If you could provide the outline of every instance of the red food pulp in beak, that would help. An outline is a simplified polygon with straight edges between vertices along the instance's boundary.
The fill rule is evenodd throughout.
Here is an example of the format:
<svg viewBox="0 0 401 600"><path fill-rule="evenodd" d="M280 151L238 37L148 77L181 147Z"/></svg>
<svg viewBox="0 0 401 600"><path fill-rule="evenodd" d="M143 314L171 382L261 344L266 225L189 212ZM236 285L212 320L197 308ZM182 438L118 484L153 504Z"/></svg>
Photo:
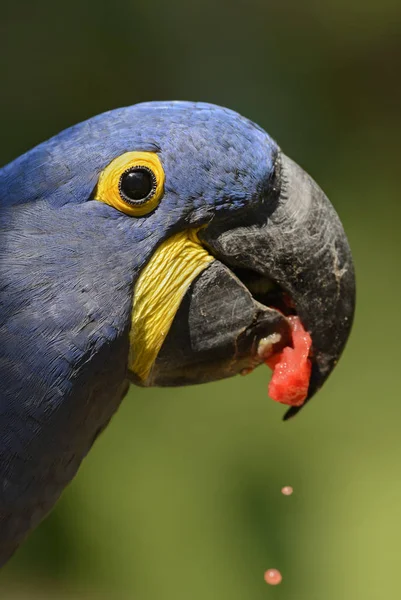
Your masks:
<svg viewBox="0 0 401 600"><path fill-rule="evenodd" d="M293 348L288 346L278 353L265 360L265 363L274 371L269 385L268 392L269 396L274 400L281 403L293 406L301 406L304 402L307 396L312 365L308 357L312 342L310 334L304 328L299 317L295 316L289 316L288 320L291 324Z"/></svg>

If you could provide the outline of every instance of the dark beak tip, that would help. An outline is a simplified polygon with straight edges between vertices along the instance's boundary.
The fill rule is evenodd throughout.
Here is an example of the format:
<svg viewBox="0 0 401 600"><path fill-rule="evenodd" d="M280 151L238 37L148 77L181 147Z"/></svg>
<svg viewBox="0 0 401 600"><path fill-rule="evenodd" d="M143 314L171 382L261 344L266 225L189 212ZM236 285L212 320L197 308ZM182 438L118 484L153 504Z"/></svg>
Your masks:
<svg viewBox="0 0 401 600"><path fill-rule="evenodd" d="M282 418L283 421L285 422L293 418L299 411L302 407L290 407L292 408L288 409Z"/></svg>
<svg viewBox="0 0 401 600"><path fill-rule="evenodd" d="M283 421L287 421L293 418L302 410L312 397L313 397L314 393L311 394L311 395L307 397L303 404L299 406L292 406L287 410L282 418Z"/></svg>

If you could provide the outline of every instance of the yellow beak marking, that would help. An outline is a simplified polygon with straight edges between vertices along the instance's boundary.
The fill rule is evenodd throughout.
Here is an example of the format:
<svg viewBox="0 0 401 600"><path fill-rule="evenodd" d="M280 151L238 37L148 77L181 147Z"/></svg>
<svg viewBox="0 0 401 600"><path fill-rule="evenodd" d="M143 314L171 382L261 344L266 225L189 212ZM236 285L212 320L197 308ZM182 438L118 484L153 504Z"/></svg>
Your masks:
<svg viewBox="0 0 401 600"><path fill-rule="evenodd" d="M197 236L198 229L192 229L174 235L159 246L141 273L135 286L130 337L130 346L128 364L129 370L136 374L145 385L164 340L168 333L176 313L187 290L192 282L214 259L201 245Z"/></svg>

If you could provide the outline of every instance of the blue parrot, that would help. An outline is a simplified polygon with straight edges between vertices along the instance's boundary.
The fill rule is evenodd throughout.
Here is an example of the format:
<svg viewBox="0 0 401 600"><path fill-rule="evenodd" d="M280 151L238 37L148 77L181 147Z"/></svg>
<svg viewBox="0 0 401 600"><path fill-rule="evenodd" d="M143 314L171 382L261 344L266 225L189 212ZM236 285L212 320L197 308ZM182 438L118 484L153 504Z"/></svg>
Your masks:
<svg viewBox="0 0 401 600"><path fill-rule="evenodd" d="M290 315L298 315L312 337L312 371L307 400L318 390L336 364L350 332L354 308L355 284L350 249L339 218L318 185L284 153L262 128L231 110L204 103L176 102L149 102L108 112L65 130L0 169L0 566L4 564L28 535L50 511L100 433L106 427L127 392L129 384L167 386L195 384L228 377L261 364L267 356L291 344ZM292 406L287 416L293 416L301 407Z"/></svg>

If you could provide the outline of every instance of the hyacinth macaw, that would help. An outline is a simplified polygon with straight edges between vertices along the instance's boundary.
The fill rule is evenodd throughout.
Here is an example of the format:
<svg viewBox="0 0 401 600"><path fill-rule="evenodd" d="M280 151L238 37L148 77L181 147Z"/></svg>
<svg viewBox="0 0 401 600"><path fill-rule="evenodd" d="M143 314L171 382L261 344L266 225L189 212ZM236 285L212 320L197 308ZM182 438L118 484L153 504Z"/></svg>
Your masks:
<svg viewBox="0 0 401 600"><path fill-rule="evenodd" d="M269 340L272 353L291 343L287 316L296 313L312 337L312 371L307 400L323 383L336 364L350 332L354 308L354 274L349 246L338 216L320 188L299 166L289 159L263 129L233 111L208 104L183 102L151 102L111 111L74 126L23 155L0 170L0 565L4 564L28 534L44 518L72 478L100 432L104 430L125 395L130 382L144 386L170 386L206 382L245 372L263 362L259 349L261 340ZM289 417L300 409L291 407Z"/></svg>

